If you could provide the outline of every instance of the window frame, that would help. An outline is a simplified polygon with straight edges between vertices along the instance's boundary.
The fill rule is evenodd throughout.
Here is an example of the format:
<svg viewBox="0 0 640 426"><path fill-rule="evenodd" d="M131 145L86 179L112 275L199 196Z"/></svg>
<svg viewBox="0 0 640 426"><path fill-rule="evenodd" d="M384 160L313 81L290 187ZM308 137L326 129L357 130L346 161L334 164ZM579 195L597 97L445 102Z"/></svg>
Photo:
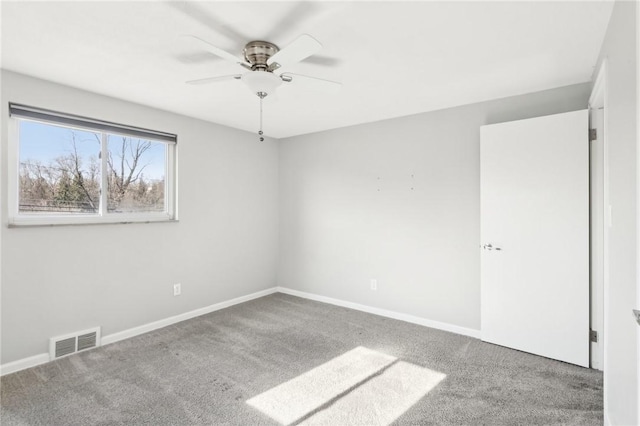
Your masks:
<svg viewBox="0 0 640 426"><path fill-rule="evenodd" d="M8 213L8 227L99 224L116 224L162 222L177 222L177 136L168 133L149 131L140 128L97 120L64 113L59 113L38 108L26 107L38 111L43 111L53 116L70 117L84 121L87 125L69 124L52 120L42 120L35 118L9 115L8 124ZM19 181L20 153L20 121L29 121L75 129L95 132L101 134L101 182L100 205L98 213L57 214L53 213L32 215L20 213L19 207L20 199ZM138 131L146 132L150 141L166 144L165 167L165 207L163 212L115 213L108 213L107 204L108 191L104 190L107 186L108 174L104 173L107 169L107 160L108 152L106 140L107 134L119 136L141 137L140 133L131 134ZM165 135L173 137L173 141L152 139L154 133ZM113 129L91 127L90 123L101 123ZM9 102L9 111L13 105L23 106Z"/></svg>

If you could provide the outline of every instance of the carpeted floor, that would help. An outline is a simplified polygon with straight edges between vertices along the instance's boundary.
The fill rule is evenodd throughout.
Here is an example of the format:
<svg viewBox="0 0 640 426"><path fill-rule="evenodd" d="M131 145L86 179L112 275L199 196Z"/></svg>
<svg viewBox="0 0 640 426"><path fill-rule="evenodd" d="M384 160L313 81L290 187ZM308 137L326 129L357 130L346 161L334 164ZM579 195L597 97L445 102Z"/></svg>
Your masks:
<svg viewBox="0 0 640 426"><path fill-rule="evenodd" d="M1 378L1 425L19 425L278 425L268 414L270 400L291 389L298 389L313 412L293 414L294 423L315 424L338 424L503 425L528 424L601 425L603 421L602 373L482 342L475 339L278 293L170 326L163 329L6 376ZM319 384L324 388L314 394Z"/></svg>

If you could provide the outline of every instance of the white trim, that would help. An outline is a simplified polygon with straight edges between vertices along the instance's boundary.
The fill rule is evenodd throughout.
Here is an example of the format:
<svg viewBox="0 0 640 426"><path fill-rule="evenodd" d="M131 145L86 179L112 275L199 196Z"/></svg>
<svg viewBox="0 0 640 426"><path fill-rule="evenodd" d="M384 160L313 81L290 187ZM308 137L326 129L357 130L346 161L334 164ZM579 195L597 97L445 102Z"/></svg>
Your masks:
<svg viewBox="0 0 640 426"><path fill-rule="evenodd" d="M37 355L0 365L0 375L2 376L22 370L40 365L46 363L50 361L49 353L42 353Z"/></svg>
<svg viewBox="0 0 640 426"><path fill-rule="evenodd" d="M334 305L348 308L390 318L428 327L450 332L478 339L480 338L480 330L472 329L451 324L428 319L407 314L369 306L305 292L291 289L284 287L277 287L278 292Z"/></svg>
<svg viewBox="0 0 640 426"><path fill-rule="evenodd" d="M136 336L192 318L203 315L235 305L272 294L277 292L277 287L271 288L222 302L174 316L108 335L101 338L101 346L103 346ZM49 353L45 353L4 364L0 366L0 375L5 375L46 363L50 361Z"/></svg>
<svg viewBox="0 0 640 426"><path fill-rule="evenodd" d="M12 228L17 227L59 226L76 225L115 224L145 223L158 222L179 222L166 213L150 213L128 214L120 214L110 213L103 216L95 214L89 214L85 215L79 214L72 214L64 216L60 215L56 216L32 215L19 215L9 220L8 226Z"/></svg>
<svg viewBox="0 0 640 426"><path fill-rule="evenodd" d="M108 170L108 161L109 155L107 137L107 133L101 133L100 149L101 175L101 181L99 201L99 207L98 216L103 217L108 214L108 189L107 191L108 185L109 174L103 172ZM16 214L16 218L18 217Z"/></svg>
<svg viewBox="0 0 640 426"><path fill-rule="evenodd" d="M19 184L19 161L18 142L20 137L18 121L14 119L9 119L7 122L8 131L7 150L7 156L6 160L7 168L7 211L7 221L10 222L12 218L18 216L19 196L19 192L18 188Z"/></svg>
<svg viewBox="0 0 640 426"><path fill-rule="evenodd" d="M636 292L636 309L640 309L640 120L636 119L636 129L637 133L636 148L636 210ZM635 6L636 12L636 110L636 117L640 116L640 3L636 2ZM636 412L636 421L640 424L640 327L636 329L636 355L637 359L636 368L636 393Z"/></svg>
<svg viewBox="0 0 640 426"><path fill-rule="evenodd" d="M273 287L268 289L257 292L201 308L153 322L102 337L102 346L110 344L133 337L161 328L183 321L213 312L238 304L269 295L277 292L277 288Z"/></svg>
<svg viewBox="0 0 640 426"><path fill-rule="evenodd" d="M609 326L607 314L609 301L610 266L609 257L609 248L610 228L612 224L609 184L609 179L610 167L609 163L608 112L608 58L604 57L599 67L589 101L589 108L603 108L603 123L604 131L602 137L604 144L604 164L603 171L604 175L603 198L605 214L603 249L603 298L602 305L603 309L602 314L603 333L599 336L602 341L603 349L602 357L603 383L603 402L604 424L610 424L608 413L608 374L606 373L608 369L608 344Z"/></svg>
<svg viewBox="0 0 640 426"><path fill-rule="evenodd" d="M597 143L602 145L603 186L602 201L602 207L604 215L602 226L602 258L598 260L598 266L602 271L602 280L600 287L590 289L595 292L600 311L595 319L596 329L599 335L598 343L589 345L600 353L595 357L598 363L594 363L593 352L590 356L591 367L603 371L605 370L605 353L606 339L608 334L606 328L606 309L609 267L608 247L609 229L611 221L611 211L609 203L609 193L608 186L609 178L607 124L606 94L608 69L608 60L605 56L600 64L588 102L590 114L590 128L594 127L591 119L593 111L602 110L602 119L599 123ZM591 142L588 147L591 151ZM590 168L590 180L592 171ZM590 245L593 242L590 237Z"/></svg>
<svg viewBox="0 0 640 426"><path fill-rule="evenodd" d="M271 288L229 300L149 323L101 337L101 346L103 346L140 335L149 332L183 321L203 315L278 292L360 311L454 333L480 339L480 330L476 330L406 314L318 295L282 287L273 287ZM49 353L45 353L4 364L0 366L0 375L5 375L46 363L50 361Z"/></svg>
<svg viewBox="0 0 640 426"><path fill-rule="evenodd" d="M167 192L165 198L165 210L172 220L178 220L177 213L177 183L178 178L177 161L177 154L178 146L177 141L172 147L168 147L166 151L165 166L166 171L165 178L165 191ZM170 176L170 179L166 178Z"/></svg>
<svg viewBox="0 0 640 426"><path fill-rule="evenodd" d="M590 342L590 367L602 371L604 370L603 360L605 335L604 330L604 239L605 226L608 222L604 199L604 151L605 147L604 132L604 108L596 106L589 107L589 128L596 130L598 134L596 140L590 140L589 145L590 154L589 159L590 165L589 169L590 191L589 203L590 215L590 236L589 240L590 248L590 328L598 332L597 342Z"/></svg>

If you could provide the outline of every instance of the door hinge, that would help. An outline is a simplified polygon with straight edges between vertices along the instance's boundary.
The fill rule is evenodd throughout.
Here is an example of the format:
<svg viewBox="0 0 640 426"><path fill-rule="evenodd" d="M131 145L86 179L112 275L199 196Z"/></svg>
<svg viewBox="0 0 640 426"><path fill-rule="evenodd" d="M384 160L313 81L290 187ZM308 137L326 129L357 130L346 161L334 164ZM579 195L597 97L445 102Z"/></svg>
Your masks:
<svg viewBox="0 0 640 426"><path fill-rule="evenodd" d="M594 330L590 330L589 333L590 342L598 342L598 332Z"/></svg>
<svg viewBox="0 0 640 426"><path fill-rule="evenodd" d="M592 141L597 140L597 129L590 129L589 134L589 141Z"/></svg>

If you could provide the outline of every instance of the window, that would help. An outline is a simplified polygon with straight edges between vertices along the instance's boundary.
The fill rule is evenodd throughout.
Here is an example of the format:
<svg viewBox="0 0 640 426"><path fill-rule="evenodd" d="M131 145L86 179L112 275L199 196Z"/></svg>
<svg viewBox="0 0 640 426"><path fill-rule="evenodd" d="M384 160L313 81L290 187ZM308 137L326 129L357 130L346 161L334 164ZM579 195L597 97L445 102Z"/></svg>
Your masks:
<svg viewBox="0 0 640 426"><path fill-rule="evenodd" d="M9 194L13 202L10 224L24 225L159 221L175 219L175 135L95 120L10 103L12 143L15 171L9 171L16 182L10 186L15 194Z"/></svg>

